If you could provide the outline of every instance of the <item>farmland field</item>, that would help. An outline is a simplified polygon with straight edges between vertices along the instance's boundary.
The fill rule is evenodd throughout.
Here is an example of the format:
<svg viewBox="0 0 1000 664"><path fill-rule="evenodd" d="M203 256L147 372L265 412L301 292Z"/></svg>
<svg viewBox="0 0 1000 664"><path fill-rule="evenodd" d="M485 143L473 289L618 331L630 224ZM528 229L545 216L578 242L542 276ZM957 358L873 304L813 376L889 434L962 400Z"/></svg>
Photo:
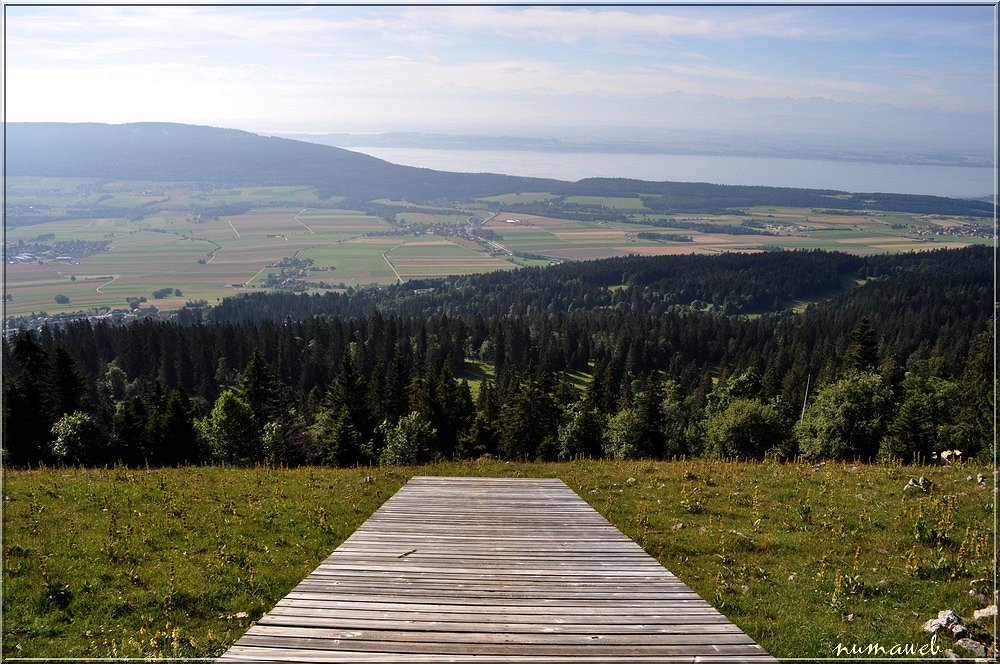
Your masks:
<svg viewBox="0 0 1000 664"><path fill-rule="evenodd" d="M340 208L341 198L320 199L313 188L292 186L215 189L188 184L18 177L8 179L8 211L16 221L6 227L6 315L15 317L43 311L61 313L101 307L124 308L127 299L145 298L162 310L176 309L191 300L215 301L241 291L261 289L281 278L282 266L299 260L296 277L284 281L299 290L354 287L411 279L502 270L521 266L629 255L669 255L816 248L862 254L915 251L991 243L987 229L965 218L880 211L847 214L841 211L762 206L727 215L670 215L649 210L639 197L557 196L543 192L510 194L454 204L453 208L431 208L400 200L378 199L375 211ZM504 206L569 205L559 216L504 210ZM482 230L496 234L488 242L467 226L470 216L486 217L485 205L494 212ZM577 209L606 211L608 220L571 218ZM176 289L154 302L154 290Z"/></svg>
<svg viewBox="0 0 1000 664"><path fill-rule="evenodd" d="M969 619L977 605L968 592L978 579L993 578L992 519L994 504L992 470L975 464L941 467L884 465L739 463L722 461L515 463L479 460L417 467L297 468L49 469L5 473L3 601L3 657L210 657L220 654L413 475L558 477L643 548L777 657L833 657L837 643L928 643L920 625L946 607ZM908 479L923 476L934 482L929 493L903 492ZM983 641L989 626L972 624L973 635ZM991 478L983 484L967 478L980 472ZM952 647L951 637L938 637L939 647Z"/></svg>

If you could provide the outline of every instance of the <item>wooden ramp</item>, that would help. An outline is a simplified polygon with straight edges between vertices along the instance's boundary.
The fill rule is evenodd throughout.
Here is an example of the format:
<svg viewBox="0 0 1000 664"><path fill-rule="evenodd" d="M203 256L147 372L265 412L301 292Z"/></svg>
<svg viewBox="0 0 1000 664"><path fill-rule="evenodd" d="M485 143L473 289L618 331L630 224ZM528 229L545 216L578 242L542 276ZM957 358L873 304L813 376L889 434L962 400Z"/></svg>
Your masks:
<svg viewBox="0 0 1000 664"><path fill-rule="evenodd" d="M757 644L602 517L560 480L414 477L240 639L219 661L612 661L775 661Z"/></svg>

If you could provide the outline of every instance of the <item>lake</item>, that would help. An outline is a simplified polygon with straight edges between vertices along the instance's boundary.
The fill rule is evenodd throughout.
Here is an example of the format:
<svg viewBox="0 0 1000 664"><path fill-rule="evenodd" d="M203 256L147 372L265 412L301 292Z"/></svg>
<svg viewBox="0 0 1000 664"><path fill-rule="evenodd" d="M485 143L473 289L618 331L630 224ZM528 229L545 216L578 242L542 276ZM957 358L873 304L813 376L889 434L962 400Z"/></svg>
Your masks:
<svg viewBox="0 0 1000 664"><path fill-rule="evenodd" d="M918 165L757 157L586 152L556 152L372 147L349 147L353 151L362 152L394 163L457 172L487 172L575 181L586 177L619 177L655 181L707 182L736 185L757 185L833 189L857 192L883 192L963 197L981 197L994 192L994 170L990 168Z"/></svg>

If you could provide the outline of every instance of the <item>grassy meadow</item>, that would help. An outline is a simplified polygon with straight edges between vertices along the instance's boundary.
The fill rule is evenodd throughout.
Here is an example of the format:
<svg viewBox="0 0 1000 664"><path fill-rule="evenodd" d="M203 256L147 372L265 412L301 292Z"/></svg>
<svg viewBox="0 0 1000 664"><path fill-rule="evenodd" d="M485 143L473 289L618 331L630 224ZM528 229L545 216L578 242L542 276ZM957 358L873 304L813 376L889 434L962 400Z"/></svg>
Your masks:
<svg viewBox="0 0 1000 664"><path fill-rule="evenodd" d="M212 467L149 470L60 468L5 472L3 503L3 657L208 657L220 654L414 474L557 477L777 657L833 657L837 644L929 643L919 626L942 609L953 609L968 620L977 606L968 593L974 580L994 577L994 497L992 468L970 464L947 467L911 467L890 465L734 463L721 461L513 463L483 460L416 467L336 468L234 468ZM902 490L908 479L924 476L934 482L928 493ZM974 625L972 635L986 641L988 629Z"/></svg>

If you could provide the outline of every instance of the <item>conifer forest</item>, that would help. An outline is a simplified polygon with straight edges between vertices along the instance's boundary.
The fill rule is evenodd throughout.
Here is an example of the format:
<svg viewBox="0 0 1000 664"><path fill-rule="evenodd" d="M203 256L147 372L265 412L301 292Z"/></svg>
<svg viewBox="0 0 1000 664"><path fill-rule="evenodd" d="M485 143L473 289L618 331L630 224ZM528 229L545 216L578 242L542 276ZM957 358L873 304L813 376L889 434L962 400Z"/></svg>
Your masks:
<svg viewBox="0 0 1000 664"><path fill-rule="evenodd" d="M490 456L508 460L683 457L929 460L944 450L959 449L967 457L992 456L993 342L992 250L981 248L863 257L818 251L612 259L318 295L258 294L228 299L209 309L185 309L176 320L116 325L81 322L17 333L4 341L4 462L13 468L50 464L157 466L210 463L354 466L358 464L409 463Z"/></svg>

